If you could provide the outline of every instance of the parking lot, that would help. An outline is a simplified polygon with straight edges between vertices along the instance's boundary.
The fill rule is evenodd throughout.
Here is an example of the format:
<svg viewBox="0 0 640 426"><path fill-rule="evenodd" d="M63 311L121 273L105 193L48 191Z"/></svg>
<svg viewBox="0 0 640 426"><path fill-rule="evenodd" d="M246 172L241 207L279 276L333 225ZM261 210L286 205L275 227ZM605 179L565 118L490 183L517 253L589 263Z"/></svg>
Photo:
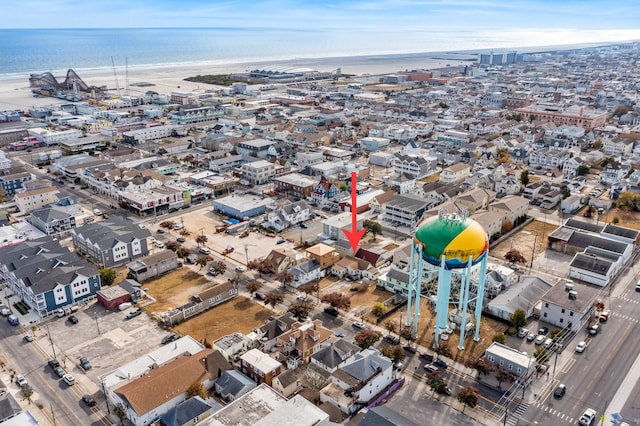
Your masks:
<svg viewBox="0 0 640 426"><path fill-rule="evenodd" d="M44 321L40 327L48 334L55 347L56 357L65 369L73 374L81 373L78 363L80 357L87 356L94 367L85 373L96 384L97 377L160 346L160 341L168 332L162 329L144 313L134 318L125 320L127 313L136 307L123 311L107 311L101 304L93 303L80 309L73 315L79 319L76 325L68 321L68 317L53 317ZM43 349L51 354L53 348L49 345L43 345Z"/></svg>

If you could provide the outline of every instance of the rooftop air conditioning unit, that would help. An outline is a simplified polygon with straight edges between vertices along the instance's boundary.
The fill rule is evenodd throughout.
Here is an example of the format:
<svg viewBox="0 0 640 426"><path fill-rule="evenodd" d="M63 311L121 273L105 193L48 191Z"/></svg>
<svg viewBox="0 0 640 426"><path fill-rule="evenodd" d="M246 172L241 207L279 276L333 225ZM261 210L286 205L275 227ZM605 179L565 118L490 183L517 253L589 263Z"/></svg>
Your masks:
<svg viewBox="0 0 640 426"><path fill-rule="evenodd" d="M573 290L570 290L568 294L569 299L574 300L576 300L577 296L577 292Z"/></svg>
<svg viewBox="0 0 640 426"><path fill-rule="evenodd" d="M572 283L566 283L565 286L565 291L569 292L573 290L574 288L574 284Z"/></svg>

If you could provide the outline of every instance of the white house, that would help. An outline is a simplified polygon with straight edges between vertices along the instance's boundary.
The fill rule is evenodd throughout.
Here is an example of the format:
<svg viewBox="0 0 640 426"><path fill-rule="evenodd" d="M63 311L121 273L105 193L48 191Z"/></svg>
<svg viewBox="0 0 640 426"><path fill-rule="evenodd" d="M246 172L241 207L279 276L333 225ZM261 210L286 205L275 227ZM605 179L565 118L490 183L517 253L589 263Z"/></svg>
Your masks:
<svg viewBox="0 0 640 426"><path fill-rule="evenodd" d="M568 286L562 283L558 283L551 288L541 299L540 318L543 321L563 329L567 328L571 331L579 331L583 326L587 324L591 315L594 311L594 306L600 293L600 289L576 283L572 283Z"/></svg>
<svg viewBox="0 0 640 426"><path fill-rule="evenodd" d="M471 168L468 164L462 163L458 163L450 166L442 170L440 177L440 182L445 183L452 183L461 182L471 174Z"/></svg>
<svg viewBox="0 0 640 426"><path fill-rule="evenodd" d="M347 414L352 413L372 400L392 383L395 378L392 361L379 353L378 349L369 348L355 354L340 365L330 376L330 383L320 391L320 402L328 402Z"/></svg>

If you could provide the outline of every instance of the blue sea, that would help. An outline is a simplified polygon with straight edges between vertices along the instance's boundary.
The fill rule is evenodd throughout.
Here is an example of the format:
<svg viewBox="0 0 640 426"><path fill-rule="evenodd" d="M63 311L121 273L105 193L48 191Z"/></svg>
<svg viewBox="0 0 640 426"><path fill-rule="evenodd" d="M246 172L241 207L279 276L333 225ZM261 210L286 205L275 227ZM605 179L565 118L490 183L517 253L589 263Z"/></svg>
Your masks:
<svg viewBox="0 0 640 426"><path fill-rule="evenodd" d="M607 31L514 31L510 32L480 31L454 31L450 32L409 30L343 32L332 30L286 30L234 28L150 28L146 29L46 29L0 30L0 80L48 71L61 75L70 67L78 72L108 70L114 66L122 68L127 64L131 69L181 65L199 65L250 64L259 62L304 59L386 55L410 55L438 52L476 52L494 49L520 49L551 46L561 42L565 45L612 42L640 38L639 32Z"/></svg>

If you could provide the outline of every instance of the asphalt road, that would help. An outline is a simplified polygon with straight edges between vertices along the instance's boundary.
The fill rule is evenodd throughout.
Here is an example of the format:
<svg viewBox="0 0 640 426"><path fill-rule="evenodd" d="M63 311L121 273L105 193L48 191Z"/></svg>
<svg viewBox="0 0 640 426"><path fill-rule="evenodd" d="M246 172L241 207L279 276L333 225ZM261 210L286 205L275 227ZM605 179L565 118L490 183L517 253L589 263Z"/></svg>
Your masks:
<svg viewBox="0 0 640 426"><path fill-rule="evenodd" d="M32 398L33 402L30 411L40 411L53 424L55 419L55 424L63 426L91 425L96 426L102 426L112 424L97 407L89 408L80 399L84 393L89 393L83 387L81 383L77 383L73 386L67 386L53 371L47 364L48 356L40 345L47 342L46 338L29 343L23 340L22 327L12 327L5 321L0 321L0 345L2 352L9 361L8 369L16 370L16 374L23 374L34 392ZM12 392L17 389L17 384L8 382L7 387L15 387ZM77 377L77 371L67 370ZM22 396L19 392L16 397ZM38 407L42 407L41 411Z"/></svg>

